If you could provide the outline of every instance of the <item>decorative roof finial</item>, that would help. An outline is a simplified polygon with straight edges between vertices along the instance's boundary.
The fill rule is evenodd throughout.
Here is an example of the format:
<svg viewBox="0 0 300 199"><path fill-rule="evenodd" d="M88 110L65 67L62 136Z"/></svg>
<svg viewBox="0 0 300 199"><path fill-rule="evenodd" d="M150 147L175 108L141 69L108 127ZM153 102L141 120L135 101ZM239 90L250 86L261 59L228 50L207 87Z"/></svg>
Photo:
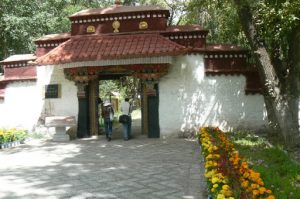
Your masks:
<svg viewBox="0 0 300 199"><path fill-rule="evenodd" d="M121 0L115 0L115 5L121 5L121 3L122 5Z"/></svg>

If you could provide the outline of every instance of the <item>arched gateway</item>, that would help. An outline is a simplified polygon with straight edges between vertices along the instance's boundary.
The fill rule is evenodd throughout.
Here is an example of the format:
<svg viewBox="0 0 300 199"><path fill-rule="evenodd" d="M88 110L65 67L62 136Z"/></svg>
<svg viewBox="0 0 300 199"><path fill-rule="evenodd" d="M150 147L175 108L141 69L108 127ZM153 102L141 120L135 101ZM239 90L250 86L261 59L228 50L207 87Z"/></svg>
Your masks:
<svg viewBox="0 0 300 199"><path fill-rule="evenodd" d="M157 6L124 6L117 4L107 8L83 10L70 16L71 26L71 32L45 36L35 41L37 47L36 56L11 57L1 62L5 70L4 75L0 81L0 110L13 109L13 105L9 100L18 93L32 92L32 96L28 96L28 101L36 101L37 108L25 124L19 120L20 126L37 127L42 119L48 115L75 115L77 120L77 137L84 137L97 134L97 117L96 106L98 84L99 80L132 76L141 79L142 84L143 132L150 137L158 137L165 135L177 134L184 131L192 131L200 126L207 125L217 125L228 129L244 126L254 128L260 128L265 125L264 116L264 103L260 91L260 85L256 70L247 63L247 51L233 45L206 45L206 38L208 31L197 25L173 26L167 26L169 11ZM2 118L3 127L10 122ZM11 92L14 87L16 92Z"/></svg>

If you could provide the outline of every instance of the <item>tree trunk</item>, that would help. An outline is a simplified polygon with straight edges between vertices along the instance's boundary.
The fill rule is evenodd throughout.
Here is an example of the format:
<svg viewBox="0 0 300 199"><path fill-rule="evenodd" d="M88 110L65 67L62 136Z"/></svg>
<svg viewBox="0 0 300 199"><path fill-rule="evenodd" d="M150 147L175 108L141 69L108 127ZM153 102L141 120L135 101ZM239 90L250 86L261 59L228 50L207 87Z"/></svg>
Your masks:
<svg viewBox="0 0 300 199"><path fill-rule="evenodd" d="M294 143L294 145L300 145L299 121L299 86L300 54L300 22L293 30L289 36L289 59L288 68L290 69L286 80L287 85L285 90L288 92L286 93L288 104L287 102L288 107L287 112L290 114L285 118L287 125L285 130L290 131L290 135L288 139L292 139L288 142Z"/></svg>
<svg viewBox="0 0 300 199"><path fill-rule="evenodd" d="M291 66L289 72L284 79L280 78L283 77L275 72L280 72L280 68L275 70L276 66L272 64L271 58L264 43L255 26L251 10L247 1L238 0L234 0L242 27L251 47L251 49L254 53L254 57L260 74L261 79L264 84L264 98L270 127L272 132L280 134L284 139L286 146L293 147L299 142L298 107L298 75L297 71L299 67L296 67L299 62L297 55L293 52L294 61ZM290 50L294 52L299 52L299 45ZM297 42L293 41L296 46ZM293 35L296 37L300 35Z"/></svg>

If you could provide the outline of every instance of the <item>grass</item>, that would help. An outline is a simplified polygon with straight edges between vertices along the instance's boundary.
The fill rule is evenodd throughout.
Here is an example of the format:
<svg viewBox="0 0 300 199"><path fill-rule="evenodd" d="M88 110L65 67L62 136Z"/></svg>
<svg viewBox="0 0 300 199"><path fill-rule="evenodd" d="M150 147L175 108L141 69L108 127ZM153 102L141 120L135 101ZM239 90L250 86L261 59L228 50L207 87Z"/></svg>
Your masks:
<svg viewBox="0 0 300 199"><path fill-rule="evenodd" d="M238 132L236 133L229 133L230 138L239 152L248 162L254 170L261 173L262 178L265 182L266 186L272 189L276 198L281 199L299 199L300 193L300 163L292 159L290 155L279 146L275 146L271 144L264 138L253 133L245 132Z"/></svg>

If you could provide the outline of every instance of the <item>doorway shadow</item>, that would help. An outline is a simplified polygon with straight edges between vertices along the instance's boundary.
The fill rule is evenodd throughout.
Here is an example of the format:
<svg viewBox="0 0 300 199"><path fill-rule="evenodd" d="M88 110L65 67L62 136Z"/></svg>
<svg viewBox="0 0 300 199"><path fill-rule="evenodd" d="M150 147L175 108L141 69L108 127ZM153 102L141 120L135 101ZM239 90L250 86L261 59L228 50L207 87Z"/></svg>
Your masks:
<svg viewBox="0 0 300 199"><path fill-rule="evenodd" d="M132 120L131 135L133 139L140 137L142 135L141 124L141 118L137 118ZM112 139L123 139L123 127L121 123L116 123L116 124L113 128L113 134Z"/></svg>
<svg viewBox="0 0 300 199"><path fill-rule="evenodd" d="M140 137L144 137L148 135L142 134L141 119L140 117L136 118L133 117L132 122L131 133L132 139L137 139ZM123 139L123 128L122 124L118 122L114 122L113 126L112 139L113 140L119 140ZM104 140L106 139L104 129L102 129L102 134L98 136L98 139L102 139Z"/></svg>

